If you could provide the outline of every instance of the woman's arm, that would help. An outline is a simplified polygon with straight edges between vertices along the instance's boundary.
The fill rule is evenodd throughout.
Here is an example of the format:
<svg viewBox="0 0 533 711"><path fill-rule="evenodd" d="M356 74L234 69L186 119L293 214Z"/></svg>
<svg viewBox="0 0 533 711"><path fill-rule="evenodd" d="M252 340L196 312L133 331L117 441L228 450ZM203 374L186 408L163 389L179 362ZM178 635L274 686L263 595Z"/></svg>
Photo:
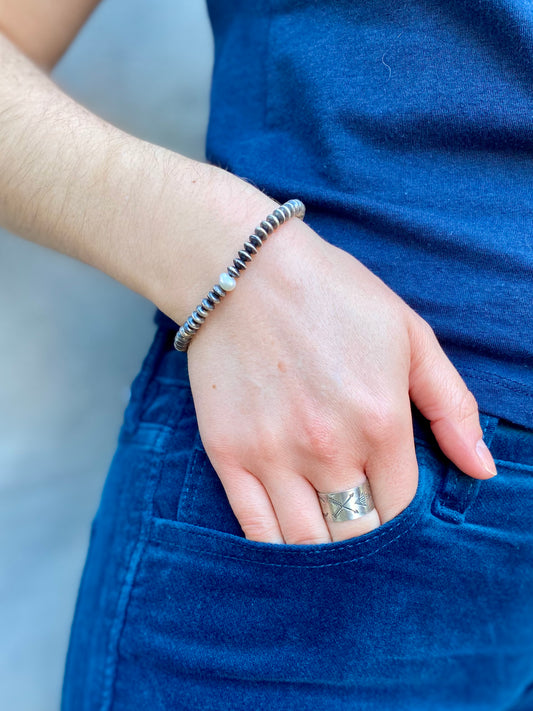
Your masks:
<svg viewBox="0 0 533 711"><path fill-rule="evenodd" d="M0 30L28 57L44 69L52 69L63 54L100 0L53 0L47 3L40 0L0 0Z"/></svg>
<svg viewBox="0 0 533 711"><path fill-rule="evenodd" d="M220 169L190 159L133 137L95 116L66 95L5 37L0 35L0 224L23 237L68 254L101 270L157 303L159 289L164 292L163 300L172 302L175 317L183 320L196 305L195 297L211 286L211 275L219 272L235 249L235 233L249 213L249 221L273 208L274 202L245 182ZM198 255L197 247L200 234L209 234L209 248Z"/></svg>
<svg viewBox="0 0 533 711"><path fill-rule="evenodd" d="M476 401L440 347L430 327L360 262L322 239L306 225L295 219L280 227L235 289L206 321L189 348L189 373L203 443L246 535L256 540L308 543L344 539L371 529L397 515L415 496L418 472L412 432L410 397L428 419L444 453L469 475L482 479L490 476L475 450L481 436ZM95 116L68 97L7 38L0 35L0 223L15 233L91 264L150 299L177 322L183 322L228 264L251 230L277 204L248 183L219 168L194 161L128 135ZM358 520L325 526L315 490L338 491L356 485L365 472L376 502L376 511Z"/></svg>

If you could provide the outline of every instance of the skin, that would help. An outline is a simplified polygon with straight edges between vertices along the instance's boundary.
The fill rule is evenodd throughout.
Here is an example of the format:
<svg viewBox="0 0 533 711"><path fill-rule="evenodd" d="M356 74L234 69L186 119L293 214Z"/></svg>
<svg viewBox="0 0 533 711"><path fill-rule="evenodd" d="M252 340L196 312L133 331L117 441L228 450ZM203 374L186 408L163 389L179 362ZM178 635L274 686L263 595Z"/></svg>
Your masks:
<svg viewBox="0 0 533 711"><path fill-rule="evenodd" d="M267 240L251 266L193 339L188 352L189 375L202 442L248 539L275 543L314 544L346 539L369 531L398 515L415 496L418 479L410 406L411 399L428 420L442 450L463 472L476 479L490 478L496 470L488 449L483 462L475 447L482 436L476 400L441 348L430 326L384 283L354 257L328 243L301 221L293 218ZM18 234L91 264L152 301L179 324L185 320L233 257L253 227L277 205L273 200L235 175L134 138L96 117L60 91L46 76L97 3L93 0L0 0L0 224ZM315 491L338 491L360 484L367 475L377 509L357 521L326 524ZM196 246L203 234L210 234L210 248L199 258ZM314 340L324 329L327 337Z"/></svg>

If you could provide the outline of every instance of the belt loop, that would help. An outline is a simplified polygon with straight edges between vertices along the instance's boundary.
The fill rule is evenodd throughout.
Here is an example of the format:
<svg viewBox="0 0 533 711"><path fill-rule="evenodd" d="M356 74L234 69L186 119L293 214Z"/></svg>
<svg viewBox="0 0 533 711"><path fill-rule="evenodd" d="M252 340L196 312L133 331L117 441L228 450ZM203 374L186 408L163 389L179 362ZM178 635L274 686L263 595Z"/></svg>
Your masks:
<svg viewBox="0 0 533 711"><path fill-rule="evenodd" d="M494 435L498 426L500 419L498 417L484 413L480 413L479 416L480 422L483 432L483 438L486 445L490 448L492 441Z"/></svg>
<svg viewBox="0 0 533 711"><path fill-rule="evenodd" d="M468 509L477 496L482 481L471 477L460 470L452 461L448 459L448 464L441 485L432 503L432 513L442 520L457 524L461 524L464 520ZM483 438L489 449L500 418L484 413L480 413L480 422L483 432Z"/></svg>

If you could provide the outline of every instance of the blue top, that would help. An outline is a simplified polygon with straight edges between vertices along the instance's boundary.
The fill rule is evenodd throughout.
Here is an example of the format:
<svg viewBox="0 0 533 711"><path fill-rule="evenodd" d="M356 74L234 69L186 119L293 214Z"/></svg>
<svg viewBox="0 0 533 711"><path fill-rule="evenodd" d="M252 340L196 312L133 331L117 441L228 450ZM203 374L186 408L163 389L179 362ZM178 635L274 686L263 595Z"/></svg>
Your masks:
<svg viewBox="0 0 533 711"><path fill-rule="evenodd" d="M245 178L281 202L296 196L307 205L306 222L327 240L355 256L414 308L433 328L443 348L476 397L481 410L529 427L533 424L533 4L528 0L291 0L207 0L216 44L211 110L206 153L209 161Z"/></svg>

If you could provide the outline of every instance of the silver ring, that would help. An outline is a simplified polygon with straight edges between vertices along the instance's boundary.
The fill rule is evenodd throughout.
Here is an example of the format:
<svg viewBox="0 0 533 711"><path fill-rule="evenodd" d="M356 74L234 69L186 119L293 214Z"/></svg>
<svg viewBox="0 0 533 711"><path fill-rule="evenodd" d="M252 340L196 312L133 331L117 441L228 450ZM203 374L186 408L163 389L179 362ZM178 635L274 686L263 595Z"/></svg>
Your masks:
<svg viewBox="0 0 533 711"><path fill-rule="evenodd" d="M322 510L325 519L339 522L357 519L371 512L375 507L370 487L369 482L365 481L362 485L344 491L327 493L323 492L317 492Z"/></svg>

